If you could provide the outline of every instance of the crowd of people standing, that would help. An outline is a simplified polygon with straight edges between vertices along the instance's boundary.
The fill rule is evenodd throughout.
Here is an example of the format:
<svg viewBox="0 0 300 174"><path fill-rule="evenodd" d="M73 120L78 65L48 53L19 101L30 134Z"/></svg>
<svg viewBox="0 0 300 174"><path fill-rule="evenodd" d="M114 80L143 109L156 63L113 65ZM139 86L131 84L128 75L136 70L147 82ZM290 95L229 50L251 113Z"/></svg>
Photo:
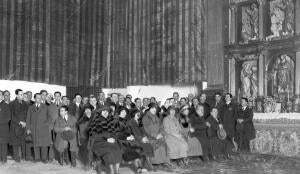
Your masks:
<svg viewBox="0 0 300 174"><path fill-rule="evenodd" d="M148 170L156 170L157 165L171 168L178 167L187 168L192 158L197 158L203 162L221 159L228 160L232 158L233 149L237 146L237 150L241 152L250 152L250 139L255 138L255 130L253 124L253 111L248 105L248 98L242 98L240 103L233 103L231 94L227 93L223 96L219 93L215 93L215 102L210 104L206 102L206 93L196 96L190 94L186 97L180 97L178 92L174 92L172 97L168 98L163 105L157 102L155 97L147 98L132 98L131 94L125 95L113 93L106 97L104 93L82 97L80 94L75 94L74 99L69 100L66 96L62 96L60 92L56 92L52 95L43 90L33 95L31 91L23 92L20 88L15 91L16 98L10 102L10 91L0 91L0 162L6 163L8 155L12 155L13 160L19 163L23 160L47 163L57 160L60 165L69 165L76 167L78 159L88 168L95 165L98 172L103 165L108 168L111 173L119 173L120 163L128 163L133 165L138 173Z"/></svg>

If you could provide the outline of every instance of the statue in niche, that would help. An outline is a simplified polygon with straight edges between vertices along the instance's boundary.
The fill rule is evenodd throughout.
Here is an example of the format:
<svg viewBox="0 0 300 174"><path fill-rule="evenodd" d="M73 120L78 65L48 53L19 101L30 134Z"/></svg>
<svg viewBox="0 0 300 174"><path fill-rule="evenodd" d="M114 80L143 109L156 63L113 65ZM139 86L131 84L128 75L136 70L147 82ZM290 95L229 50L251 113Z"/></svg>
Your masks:
<svg viewBox="0 0 300 174"><path fill-rule="evenodd" d="M273 95L278 98L281 98L282 94L283 95L287 97L293 95L294 83L294 63L292 59L289 56L285 54L281 55L276 59L271 72L273 78L271 79L273 80L272 87Z"/></svg>
<svg viewBox="0 0 300 174"><path fill-rule="evenodd" d="M246 6L242 7L242 27L241 36L244 42L244 43L248 43L249 40L254 40L258 39L258 30L259 32L258 23L258 7L256 3L252 3L250 6Z"/></svg>
<svg viewBox="0 0 300 174"><path fill-rule="evenodd" d="M283 35L284 36L289 35L294 33L294 4L293 0L275 0L270 2L270 6L271 24L271 31L273 34L267 37L267 40L269 40L273 38L279 37Z"/></svg>
<svg viewBox="0 0 300 174"><path fill-rule="evenodd" d="M257 97L257 62L255 61L245 61L242 65L242 69L240 75L241 80L242 84L242 96L244 97L251 98L253 99Z"/></svg>

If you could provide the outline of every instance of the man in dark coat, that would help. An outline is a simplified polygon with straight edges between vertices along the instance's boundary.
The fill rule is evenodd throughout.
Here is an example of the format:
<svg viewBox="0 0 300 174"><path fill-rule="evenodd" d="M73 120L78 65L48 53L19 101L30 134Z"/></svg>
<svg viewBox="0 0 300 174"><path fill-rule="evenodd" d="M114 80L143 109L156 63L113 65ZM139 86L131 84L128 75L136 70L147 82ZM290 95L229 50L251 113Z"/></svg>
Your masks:
<svg viewBox="0 0 300 174"><path fill-rule="evenodd" d="M227 134L227 149L232 149L235 141L234 139L235 135L235 130L237 114L237 105L232 102L232 95L229 93L228 92L225 96L225 98L226 104L222 107L220 117L220 121L222 125L221 125L225 130ZM230 159L230 156L229 157Z"/></svg>
<svg viewBox="0 0 300 174"><path fill-rule="evenodd" d="M9 122L11 118L11 114L9 106L3 99L3 93L4 92L0 91L0 129L0 162L4 162L4 164L7 160L7 148L9 141Z"/></svg>
<svg viewBox="0 0 300 174"><path fill-rule="evenodd" d="M248 107L248 99L246 98L242 98L241 101L241 106L238 110L237 118L237 122L236 131L238 147L240 151L244 151L249 152L250 150L250 140L254 139L255 137L255 129L252 121L253 117L253 111L252 109Z"/></svg>
<svg viewBox="0 0 300 174"><path fill-rule="evenodd" d="M209 143L209 139L207 135L207 129L211 126L210 123L206 122L204 118L204 106L202 105L198 105L193 113L190 115L189 116L190 125L191 125L190 131L194 137L198 138L201 144L203 152L203 159L204 161L208 161L209 159L208 157L211 152L211 148Z"/></svg>
<svg viewBox="0 0 300 174"><path fill-rule="evenodd" d="M210 106L206 101L207 97L205 93L202 93L200 96L199 101L201 102L198 104L203 105L204 109L204 119L207 119L210 115Z"/></svg>
<svg viewBox="0 0 300 174"><path fill-rule="evenodd" d="M16 99L9 104L10 105L11 117L11 123L10 127L11 139L10 143L13 147L13 158L16 162L20 162L20 158L19 153L21 149L22 158L27 158L25 148L26 148L25 143L25 135L26 121L28 106L23 100L23 92L21 89L17 89L16 91L15 89Z"/></svg>
<svg viewBox="0 0 300 174"><path fill-rule="evenodd" d="M75 94L75 103L72 102L69 107L69 113L70 115L75 117L77 121L79 118L83 113L83 109L82 98L80 94Z"/></svg>
<svg viewBox="0 0 300 174"><path fill-rule="evenodd" d="M41 101L41 94L38 93L34 95L35 103L35 104L30 106L27 113L26 126L27 130L27 134L31 134L32 135L35 161L39 161L40 160L44 163L46 163L48 158L48 149L50 145L51 141L50 127L51 121L52 121L48 111L48 106L45 105L47 104L42 104Z"/></svg>
<svg viewBox="0 0 300 174"><path fill-rule="evenodd" d="M215 99L214 108L215 106L218 110L219 112L225 104L223 100L222 101L222 97L220 93L218 92L216 93L215 94Z"/></svg>

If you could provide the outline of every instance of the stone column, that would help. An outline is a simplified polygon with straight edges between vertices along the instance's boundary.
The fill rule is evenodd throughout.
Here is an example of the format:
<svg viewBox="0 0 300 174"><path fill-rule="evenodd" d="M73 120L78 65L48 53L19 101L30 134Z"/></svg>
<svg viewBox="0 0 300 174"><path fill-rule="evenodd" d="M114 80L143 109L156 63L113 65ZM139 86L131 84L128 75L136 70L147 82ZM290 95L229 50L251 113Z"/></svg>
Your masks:
<svg viewBox="0 0 300 174"><path fill-rule="evenodd" d="M264 40L265 36L264 35L265 26L264 25L264 9L266 0L258 0L259 6L259 38L260 40Z"/></svg>
<svg viewBox="0 0 300 174"><path fill-rule="evenodd" d="M235 60L232 56L229 60L229 92L233 95L235 96L236 94L236 75Z"/></svg>
<svg viewBox="0 0 300 174"><path fill-rule="evenodd" d="M298 0L296 0L295 3L296 3L295 6L295 33L298 35L300 35L300 1Z"/></svg>
<svg viewBox="0 0 300 174"><path fill-rule="evenodd" d="M229 15L229 43L231 44L235 44L236 42L236 19L237 5L233 3L234 4L230 4L229 10L230 8Z"/></svg>
<svg viewBox="0 0 300 174"><path fill-rule="evenodd" d="M300 51L299 49L296 53L295 70L295 95L298 97L300 97Z"/></svg>
<svg viewBox="0 0 300 174"><path fill-rule="evenodd" d="M261 52L258 58L258 96L264 96L265 94L264 86L266 85L265 80L265 57L264 52Z"/></svg>

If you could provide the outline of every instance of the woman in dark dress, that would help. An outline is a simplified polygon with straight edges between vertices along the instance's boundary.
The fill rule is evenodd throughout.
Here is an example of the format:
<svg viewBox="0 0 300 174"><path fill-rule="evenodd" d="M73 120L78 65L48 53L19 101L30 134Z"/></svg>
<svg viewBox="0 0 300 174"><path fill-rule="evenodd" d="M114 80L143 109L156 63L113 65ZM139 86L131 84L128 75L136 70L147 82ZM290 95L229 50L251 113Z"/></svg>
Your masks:
<svg viewBox="0 0 300 174"><path fill-rule="evenodd" d="M209 130L209 140L210 142L212 159L216 159L226 155L227 154L229 154L226 151L225 140L221 140L218 136L218 132L220 129L220 122L218 118L218 111L217 107L213 107L210 113L210 116L205 120L209 122L211 126Z"/></svg>
<svg viewBox="0 0 300 174"><path fill-rule="evenodd" d="M115 174L115 169L117 174L118 172L119 174L119 167L122 160L122 152L120 147L117 141L117 137L116 133L115 124L113 117L109 114L110 108L106 106L104 106L98 111L92 120L89 126L89 144L88 146L95 155L98 158L102 159L105 165L109 166L111 174Z"/></svg>
<svg viewBox="0 0 300 174"><path fill-rule="evenodd" d="M120 108L119 106L117 113L118 115L115 121L117 121L116 122L115 126L117 130L116 133L117 137L117 141L119 142L123 155L123 160L126 162L134 161L135 166L137 169L137 173L140 173L145 170L142 167L141 161L140 158L142 157L141 154L142 148L139 146L131 132L130 128L126 125L127 120L128 120L127 116L129 112L129 111L126 107L122 106Z"/></svg>
<svg viewBox="0 0 300 174"><path fill-rule="evenodd" d="M154 150L152 146L149 142L149 140L146 135L142 126L141 125L141 111L137 109L136 109L131 112L131 118L126 124L127 126L130 130L135 139L135 143L142 149L141 154L144 159L145 167L146 165L149 170L153 170L153 167L150 161L150 157L153 157L154 155Z"/></svg>
<svg viewBox="0 0 300 174"><path fill-rule="evenodd" d="M78 127L78 131L79 151L78 156L79 154L79 158L84 164L85 165L89 165L92 159L92 154L88 150L87 146L88 144L88 140L89 136L88 127L92 118L92 106L87 105L84 109L84 113L82 117L81 116L77 123Z"/></svg>

